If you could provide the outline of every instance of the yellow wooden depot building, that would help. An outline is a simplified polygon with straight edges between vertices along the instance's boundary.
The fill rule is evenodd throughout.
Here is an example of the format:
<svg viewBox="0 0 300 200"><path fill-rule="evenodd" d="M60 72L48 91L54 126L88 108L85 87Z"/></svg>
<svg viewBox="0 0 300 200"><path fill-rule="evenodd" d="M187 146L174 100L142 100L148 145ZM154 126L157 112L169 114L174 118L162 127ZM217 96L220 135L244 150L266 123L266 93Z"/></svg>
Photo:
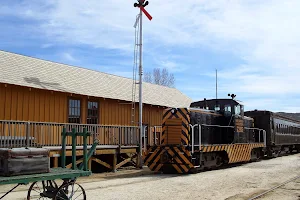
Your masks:
<svg viewBox="0 0 300 200"><path fill-rule="evenodd" d="M132 89L134 84L132 79L83 68L53 62L4 51L0 51L0 136L2 136L0 147L26 146L41 146L51 149L52 165L59 166L60 144L60 134L63 127L81 129L86 126L93 135L89 144L96 138L100 141L95 154L91 160L107 169L116 169L125 163L132 162L137 153L136 147L139 143L138 130L138 85L136 85L136 92L135 99L132 98ZM158 133L161 125L163 108L172 107L188 107L192 100L177 89L143 82L143 123L146 127L149 142L153 142L156 138L150 137L155 127ZM78 145L78 163L80 163L80 139ZM135 101L135 106L131 103Z"/></svg>

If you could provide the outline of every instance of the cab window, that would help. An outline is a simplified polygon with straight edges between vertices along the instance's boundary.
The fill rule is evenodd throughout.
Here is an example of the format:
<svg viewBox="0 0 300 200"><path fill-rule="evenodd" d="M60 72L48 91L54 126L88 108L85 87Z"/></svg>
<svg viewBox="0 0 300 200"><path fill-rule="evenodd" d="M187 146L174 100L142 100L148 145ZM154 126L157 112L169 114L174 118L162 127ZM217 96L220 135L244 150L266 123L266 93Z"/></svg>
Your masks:
<svg viewBox="0 0 300 200"><path fill-rule="evenodd" d="M231 112L231 105L225 105L224 110L226 112Z"/></svg>
<svg viewBox="0 0 300 200"><path fill-rule="evenodd" d="M244 116L244 106L242 105L240 105L240 115L243 116Z"/></svg>
<svg viewBox="0 0 300 200"><path fill-rule="evenodd" d="M241 110L240 105L236 105L235 108L235 115L241 115Z"/></svg>

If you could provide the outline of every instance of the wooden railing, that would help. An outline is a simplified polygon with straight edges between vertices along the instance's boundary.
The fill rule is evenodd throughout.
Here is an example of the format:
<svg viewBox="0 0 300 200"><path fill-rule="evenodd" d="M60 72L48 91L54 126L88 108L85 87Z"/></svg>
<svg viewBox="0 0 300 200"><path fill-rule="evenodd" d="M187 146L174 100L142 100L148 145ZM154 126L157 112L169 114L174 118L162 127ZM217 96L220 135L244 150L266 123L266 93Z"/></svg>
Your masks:
<svg viewBox="0 0 300 200"><path fill-rule="evenodd" d="M75 128L77 132L82 132L83 128L87 128L87 131L91 133L91 137L89 137L88 141L88 145L92 145L94 140L98 139L100 145L111 145L134 146L140 144L139 133L139 127L135 126L122 126L104 125L82 124L54 123L37 122L21 121L12 121L0 120L0 148L22 147L47 146L61 146L62 143L61 138L61 134L64 126L68 132ZM67 145L71 146L71 138L66 141ZM78 140L76 145L82 145L83 141Z"/></svg>

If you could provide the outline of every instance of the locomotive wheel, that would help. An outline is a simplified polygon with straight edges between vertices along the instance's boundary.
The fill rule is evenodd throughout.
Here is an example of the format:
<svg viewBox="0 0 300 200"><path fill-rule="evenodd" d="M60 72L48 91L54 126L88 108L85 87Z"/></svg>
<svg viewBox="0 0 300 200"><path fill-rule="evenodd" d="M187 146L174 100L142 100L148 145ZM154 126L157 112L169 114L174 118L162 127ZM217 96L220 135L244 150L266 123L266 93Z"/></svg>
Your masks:
<svg viewBox="0 0 300 200"><path fill-rule="evenodd" d="M27 200L42 199L53 199L54 196L57 191L58 187L55 181L53 180L47 180L45 181L41 181L33 182L29 188L27 196Z"/></svg>
<svg viewBox="0 0 300 200"><path fill-rule="evenodd" d="M216 157L216 167L219 167L223 165L223 161L222 156L221 158L218 154Z"/></svg>
<svg viewBox="0 0 300 200"><path fill-rule="evenodd" d="M259 149L252 149L251 154L251 161L255 161L253 162L258 161L259 161L261 157L261 154Z"/></svg>
<svg viewBox="0 0 300 200"><path fill-rule="evenodd" d="M273 152L273 157L276 158L279 156L280 152L281 151L276 150L274 151Z"/></svg>
<svg viewBox="0 0 300 200"><path fill-rule="evenodd" d="M52 199L57 200L74 200L72 199L81 200L86 200L86 195L85 191L82 186L78 184L73 181L71 181L64 184L59 187L57 192L54 198Z"/></svg>
<svg viewBox="0 0 300 200"><path fill-rule="evenodd" d="M289 153L288 151L289 154L293 154L293 148L291 147L289 147Z"/></svg>

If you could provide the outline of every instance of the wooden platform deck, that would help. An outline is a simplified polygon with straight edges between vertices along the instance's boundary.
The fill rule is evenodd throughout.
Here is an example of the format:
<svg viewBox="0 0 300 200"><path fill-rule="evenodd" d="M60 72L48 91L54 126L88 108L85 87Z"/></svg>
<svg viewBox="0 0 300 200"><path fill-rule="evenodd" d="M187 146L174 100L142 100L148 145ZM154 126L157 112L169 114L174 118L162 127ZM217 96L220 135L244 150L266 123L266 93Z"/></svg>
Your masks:
<svg viewBox="0 0 300 200"><path fill-rule="evenodd" d="M127 164L134 165L138 167L143 151L140 146L145 146L148 144L157 143L160 139L160 127L147 127L147 133L143 135L143 139L141 142L139 127L135 126L102 125L94 124L78 124L60 123L40 122L18 121L14 121L0 120L0 148L31 147L42 147L50 150L51 163L52 167L60 167L61 144L62 144L61 134L64 127L68 132L75 128L77 132L82 132L83 128L86 128L91 135L88 139L88 149L90 149L95 140L99 141L94 154L92 156L89 162L89 167L91 168L93 162L100 164L102 169L103 168L114 171ZM83 151L83 141L79 138L76 142L77 146L76 151L77 162L79 165L82 161ZM66 139L66 156L71 158L72 153L71 138ZM67 163L67 167L71 167L71 165Z"/></svg>
<svg viewBox="0 0 300 200"><path fill-rule="evenodd" d="M139 146L135 145L136 146L129 146L107 145L98 145L93 155L88 163L88 168L92 170L92 162L95 162L105 167L109 171L115 171L126 164L130 163L138 168L139 158L140 160L139 153ZM61 154L61 147L44 146L42 147L50 150L50 158L53 162L53 167L60 167L59 161ZM78 158L75 164L79 164L83 162L83 146L77 146L76 151L76 155ZM66 157L71 159L72 153L72 147L67 145L66 150ZM72 164L70 160L66 167L71 169ZM87 149L89 150L92 146L90 144Z"/></svg>

